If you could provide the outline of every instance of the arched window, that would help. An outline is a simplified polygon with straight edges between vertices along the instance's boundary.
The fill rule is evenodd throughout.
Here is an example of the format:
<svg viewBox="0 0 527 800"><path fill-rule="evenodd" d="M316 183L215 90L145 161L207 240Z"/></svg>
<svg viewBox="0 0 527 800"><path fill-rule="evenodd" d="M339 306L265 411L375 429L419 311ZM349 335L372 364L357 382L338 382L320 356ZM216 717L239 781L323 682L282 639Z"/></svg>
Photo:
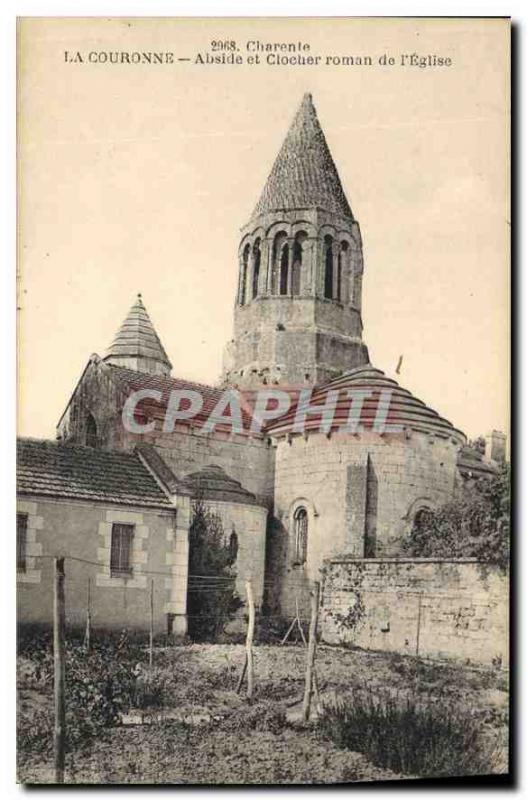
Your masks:
<svg viewBox="0 0 527 800"><path fill-rule="evenodd" d="M332 237L326 236L324 240L324 263L325 267L324 280L324 297L327 299L333 299L333 242Z"/></svg>
<svg viewBox="0 0 527 800"><path fill-rule="evenodd" d="M415 513L412 526L412 532L417 534L424 533L429 522L430 522L432 515L432 510L427 507L422 507Z"/></svg>
<svg viewBox="0 0 527 800"><path fill-rule="evenodd" d="M242 262L242 266L240 280L240 294L239 299L240 305L244 305L246 302L247 281L250 251L250 245L247 243L243 251Z"/></svg>
<svg viewBox="0 0 527 800"><path fill-rule="evenodd" d="M261 258L260 239L258 238L255 242L253 246L253 267L252 290L252 299L256 298L258 295L259 278Z"/></svg>
<svg viewBox="0 0 527 800"><path fill-rule="evenodd" d="M337 275L336 296L336 300L340 302L342 298L341 296L342 286L342 263L343 259L342 256L342 252L338 252L337 269Z"/></svg>
<svg viewBox="0 0 527 800"><path fill-rule="evenodd" d="M289 248L287 244L284 244L281 254L280 261L280 295L286 295L288 288L288 276Z"/></svg>
<svg viewBox="0 0 527 800"><path fill-rule="evenodd" d="M306 509L303 507L299 507L294 514L294 530L295 552L294 563L299 564L304 564L307 559L308 518Z"/></svg>
<svg viewBox="0 0 527 800"><path fill-rule="evenodd" d="M271 269L271 294L276 295L280 293L281 283L281 268L283 248L287 237L285 232L282 231L277 233L273 241Z"/></svg>
<svg viewBox="0 0 527 800"><path fill-rule="evenodd" d="M293 246L292 261L291 290L292 295L299 296L301 289L301 277L303 258L303 250L304 242L307 238L307 234L303 231L296 234Z"/></svg>
<svg viewBox="0 0 527 800"><path fill-rule="evenodd" d="M93 448L97 447L98 442L96 421L91 413L89 413L86 418L85 441L86 446L93 447Z"/></svg>

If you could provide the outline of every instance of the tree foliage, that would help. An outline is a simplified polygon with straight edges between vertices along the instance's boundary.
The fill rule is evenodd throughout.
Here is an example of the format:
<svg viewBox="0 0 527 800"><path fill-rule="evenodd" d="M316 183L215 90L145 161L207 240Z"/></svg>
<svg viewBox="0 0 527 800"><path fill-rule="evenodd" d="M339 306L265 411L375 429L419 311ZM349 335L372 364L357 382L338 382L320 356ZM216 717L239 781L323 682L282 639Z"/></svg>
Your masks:
<svg viewBox="0 0 527 800"><path fill-rule="evenodd" d="M218 515L209 510L200 498L193 503L193 517L189 532L189 586L187 607L188 611L188 631L191 638L197 641L214 640L224 630L225 626L242 604L234 589L234 573L232 569L237 557L237 540L235 534L227 541L221 519Z"/></svg>
<svg viewBox="0 0 527 800"><path fill-rule="evenodd" d="M508 565L510 548L510 470L508 465L503 465L495 476L490 478L481 478L468 488L461 497L435 510L430 510L420 514L418 523L414 525L409 538L405 544L405 550L409 555L419 557L442 557L449 558L474 557L484 562L496 564L504 568Z"/></svg>

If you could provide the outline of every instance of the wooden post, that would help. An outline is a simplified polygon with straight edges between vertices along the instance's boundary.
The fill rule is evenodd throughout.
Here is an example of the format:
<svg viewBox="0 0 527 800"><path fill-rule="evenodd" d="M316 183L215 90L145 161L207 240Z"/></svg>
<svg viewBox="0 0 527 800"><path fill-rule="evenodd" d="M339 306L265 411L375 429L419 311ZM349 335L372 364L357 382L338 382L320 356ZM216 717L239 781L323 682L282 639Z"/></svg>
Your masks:
<svg viewBox="0 0 527 800"><path fill-rule="evenodd" d="M65 625L64 557L56 557L54 561L54 589L53 622L54 679L54 749L55 783L60 784L64 783L65 755Z"/></svg>
<svg viewBox="0 0 527 800"><path fill-rule="evenodd" d="M254 635L255 621L255 611L251 580L247 580L245 584L246 586L247 599L249 611L249 616L246 643L247 675L247 698L251 699L253 694L254 684L253 659L253 654L252 647Z"/></svg>
<svg viewBox="0 0 527 800"><path fill-rule="evenodd" d="M417 620L416 643L416 659L419 655L420 637L421 618L422 602L422 594L418 594L418 605Z"/></svg>
<svg viewBox="0 0 527 800"><path fill-rule="evenodd" d="M149 665L151 671L153 667L153 648L154 626L154 580L152 577L151 581L150 592L150 624L149 647Z"/></svg>
<svg viewBox="0 0 527 800"><path fill-rule="evenodd" d="M298 599L298 595L295 599L296 611L296 615L298 626L304 646L307 646L307 644L303 630L300 618L299 604Z"/></svg>
<svg viewBox="0 0 527 800"><path fill-rule="evenodd" d="M89 652L91 643L91 578L88 578L87 589L87 610L86 621L85 642L84 642L86 651Z"/></svg>
<svg viewBox="0 0 527 800"><path fill-rule="evenodd" d="M236 689L236 692L238 695L240 691L246 674L248 661L247 656L245 656L244 665L238 681Z"/></svg>
<svg viewBox="0 0 527 800"><path fill-rule="evenodd" d="M318 618L319 594L320 588L318 582L314 582L314 587L311 593L311 616L309 628L306 668L305 690L304 695L302 712L304 721L309 720L313 682L314 667L316 648L316 634Z"/></svg>

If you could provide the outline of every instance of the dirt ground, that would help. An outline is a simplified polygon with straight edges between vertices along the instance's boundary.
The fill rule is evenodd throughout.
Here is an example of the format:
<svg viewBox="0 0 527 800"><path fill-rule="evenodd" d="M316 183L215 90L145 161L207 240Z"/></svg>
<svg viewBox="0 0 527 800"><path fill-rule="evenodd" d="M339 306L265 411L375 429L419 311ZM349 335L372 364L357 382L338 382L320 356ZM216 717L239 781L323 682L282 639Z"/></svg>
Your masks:
<svg viewBox="0 0 527 800"><path fill-rule="evenodd" d="M372 763L362 754L339 749L318 732L316 718L308 724L300 723L298 711L304 687L305 649L300 646L258 645L255 649L255 694L251 704L234 690L245 659L242 645L190 645L156 650L155 671L170 689L162 709L152 713L132 711L127 724L105 729L101 735L67 757L66 782L79 783L267 784L318 784L396 780L402 777ZM316 667L320 698L342 697L355 688L445 697L479 715L484 735L499 747L496 762L489 765L489 772L505 772L508 716L508 691L506 674L500 670L417 661L407 657L322 646L318 647ZM19 716L28 724L35 709L52 709L51 686L35 686L28 659L19 659ZM19 751L19 781L26 783L46 783L54 780L50 755L38 755Z"/></svg>

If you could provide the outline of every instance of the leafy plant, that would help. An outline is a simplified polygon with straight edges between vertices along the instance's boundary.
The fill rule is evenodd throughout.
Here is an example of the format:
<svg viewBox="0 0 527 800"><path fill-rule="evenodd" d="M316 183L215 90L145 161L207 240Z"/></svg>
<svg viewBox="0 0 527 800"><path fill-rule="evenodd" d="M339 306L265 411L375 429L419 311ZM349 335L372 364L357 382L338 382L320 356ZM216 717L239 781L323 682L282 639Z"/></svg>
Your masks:
<svg viewBox="0 0 527 800"><path fill-rule="evenodd" d="M503 465L495 477L479 479L459 498L435 510L430 510L420 515L418 524L414 525L409 538L404 545L405 552L412 556L423 557L473 557L490 564L496 564L505 570L509 561L510 539L510 470L508 465Z"/></svg>
<svg viewBox="0 0 527 800"><path fill-rule="evenodd" d="M189 532L189 583L187 607L189 636L196 641L211 641L216 639L236 612L243 604L235 592L232 567L237 558L237 548L233 537L227 542L220 517L207 508L200 498L193 503L193 517Z"/></svg>
<svg viewBox="0 0 527 800"><path fill-rule="evenodd" d="M120 713L126 711L145 695L145 689L138 677L142 674L138 661L142 655L138 647L129 641L127 635L122 633L118 641L110 637L94 642L91 650L88 654L82 644L74 639L66 641L65 682L67 749L71 751L83 746L104 729L118 721ZM52 747L53 714L32 711L31 716L19 714L19 747L21 751L48 752ZM53 685L53 658L51 650L51 644L48 640L44 647L36 647L33 653L36 674L42 685ZM150 684L148 691L152 695L154 690Z"/></svg>
<svg viewBox="0 0 527 800"><path fill-rule="evenodd" d="M324 706L320 721L320 728L337 746L366 754L376 764L406 775L443 777L482 774L488 772L490 757L489 745L480 735L480 724L476 716L461 711L441 698L435 700L409 697L402 698L388 694L374 695L371 690L354 691L351 699Z"/></svg>

